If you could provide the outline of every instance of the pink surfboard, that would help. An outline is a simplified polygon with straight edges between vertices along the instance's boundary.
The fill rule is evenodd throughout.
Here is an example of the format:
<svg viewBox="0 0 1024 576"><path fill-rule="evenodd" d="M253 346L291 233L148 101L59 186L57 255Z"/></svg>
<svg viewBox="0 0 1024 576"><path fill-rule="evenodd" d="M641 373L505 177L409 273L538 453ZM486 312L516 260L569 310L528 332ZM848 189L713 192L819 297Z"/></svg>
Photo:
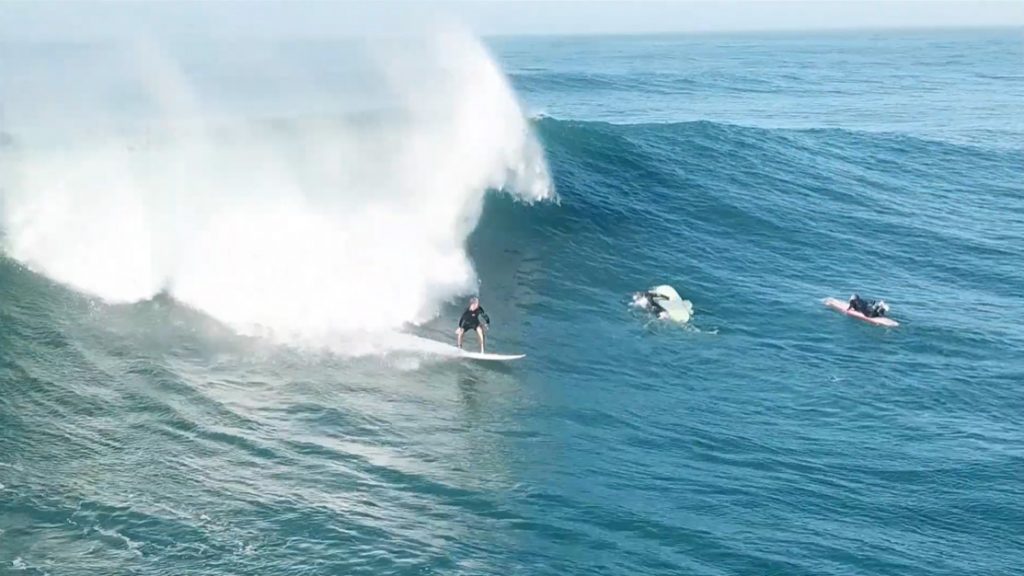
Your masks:
<svg viewBox="0 0 1024 576"><path fill-rule="evenodd" d="M846 315L875 325L887 327L895 327L899 326L899 322L887 317L869 317L859 312L852 310L848 310L849 303L832 298L828 298L823 301L826 306Z"/></svg>

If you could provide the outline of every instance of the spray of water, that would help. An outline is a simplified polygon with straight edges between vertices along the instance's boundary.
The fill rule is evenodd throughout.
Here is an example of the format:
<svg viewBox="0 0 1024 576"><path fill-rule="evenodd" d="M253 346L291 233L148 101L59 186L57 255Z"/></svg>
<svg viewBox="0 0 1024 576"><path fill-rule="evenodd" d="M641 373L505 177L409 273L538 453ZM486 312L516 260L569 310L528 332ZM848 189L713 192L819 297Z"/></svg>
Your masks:
<svg viewBox="0 0 1024 576"><path fill-rule="evenodd" d="M372 50L377 111L372 117L340 115L257 120L242 114L216 116L179 65L158 50L142 49L136 78L160 114L157 122L148 124L144 144L137 133L115 132L72 138L62 147L19 153L6 164L2 213L6 252L29 266L79 290L116 302L142 300L162 291L243 331L306 340L356 333L388 331L433 317L442 301L474 289L477 278L465 251L465 240L476 224L487 190L502 190L529 202L550 198L553 193L541 150L504 75L480 43L467 35L444 33L426 40L406 41Z"/></svg>

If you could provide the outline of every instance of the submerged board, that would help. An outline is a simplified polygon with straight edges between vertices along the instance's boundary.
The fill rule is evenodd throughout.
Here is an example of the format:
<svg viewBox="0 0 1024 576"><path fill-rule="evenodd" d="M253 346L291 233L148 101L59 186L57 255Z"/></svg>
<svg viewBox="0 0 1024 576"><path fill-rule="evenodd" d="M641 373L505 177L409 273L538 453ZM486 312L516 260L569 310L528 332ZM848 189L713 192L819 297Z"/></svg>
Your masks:
<svg viewBox="0 0 1024 576"><path fill-rule="evenodd" d="M484 361L510 361L524 358L525 354L504 355L500 354L484 353L461 351L461 356L466 358Z"/></svg>
<svg viewBox="0 0 1024 576"><path fill-rule="evenodd" d="M841 301L834 298L827 298L823 301L826 306L846 315L875 325L887 327L895 327L899 326L899 322L887 317L869 317L857 311L848 309L849 305L848 302Z"/></svg>

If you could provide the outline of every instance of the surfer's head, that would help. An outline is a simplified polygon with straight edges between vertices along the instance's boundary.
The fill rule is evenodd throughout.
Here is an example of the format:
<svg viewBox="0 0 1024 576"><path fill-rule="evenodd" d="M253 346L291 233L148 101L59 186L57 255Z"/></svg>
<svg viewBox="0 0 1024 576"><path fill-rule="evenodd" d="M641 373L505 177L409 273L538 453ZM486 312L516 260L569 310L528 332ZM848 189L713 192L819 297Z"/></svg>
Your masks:
<svg viewBox="0 0 1024 576"><path fill-rule="evenodd" d="M479 307L479 299L476 297L472 297L469 301L469 308L470 310L474 310Z"/></svg>

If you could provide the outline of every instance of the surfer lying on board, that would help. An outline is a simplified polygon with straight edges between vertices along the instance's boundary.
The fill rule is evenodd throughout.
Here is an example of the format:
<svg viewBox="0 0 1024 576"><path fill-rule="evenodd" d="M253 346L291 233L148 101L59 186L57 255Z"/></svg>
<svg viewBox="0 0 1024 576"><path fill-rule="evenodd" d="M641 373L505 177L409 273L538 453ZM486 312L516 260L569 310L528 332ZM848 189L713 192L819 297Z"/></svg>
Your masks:
<svg viewBox="0 0 1024 576"><path fill-rule="evenodd" d="M664 320L670 320L680 323L687 323L692 316L693 310L692 303L687 300L683 300L675 289L667 285L660 285L645 291L633 293L633 306L648 310L658 318Z"/></svg>
<svg viewBox="0 0 1024 576"><path fill-rule="evenodd" d="M666 296L650 291L635 292L633 298L634 304L640 307L647 309L659 318L664 319L668 317L664 309L659 303L667 300Z"/></svg>
<svg viewBox="0 0 1024 576"><path fill-rule="evenodd" d="M873 301L864 300L859 295L855 294L850 297L848 310L852 310L860 313L867 317L872 318L883 317L889 312L889 306L883 300Z"/></svg>
<svg viewBox="0 0 1024 576"><path fill-rule="evenodd" d="M484 310L479 304L479 299L476 297L472 297L467 308L460 317L458 327L456 331L458 348L462 350L462 343L464 334L469 331L476 331L479 341L481 354L485 353L485 337L484 332L485 328L489 326L490 319ZM479 321L483 318L483 324Z"/></svg>

